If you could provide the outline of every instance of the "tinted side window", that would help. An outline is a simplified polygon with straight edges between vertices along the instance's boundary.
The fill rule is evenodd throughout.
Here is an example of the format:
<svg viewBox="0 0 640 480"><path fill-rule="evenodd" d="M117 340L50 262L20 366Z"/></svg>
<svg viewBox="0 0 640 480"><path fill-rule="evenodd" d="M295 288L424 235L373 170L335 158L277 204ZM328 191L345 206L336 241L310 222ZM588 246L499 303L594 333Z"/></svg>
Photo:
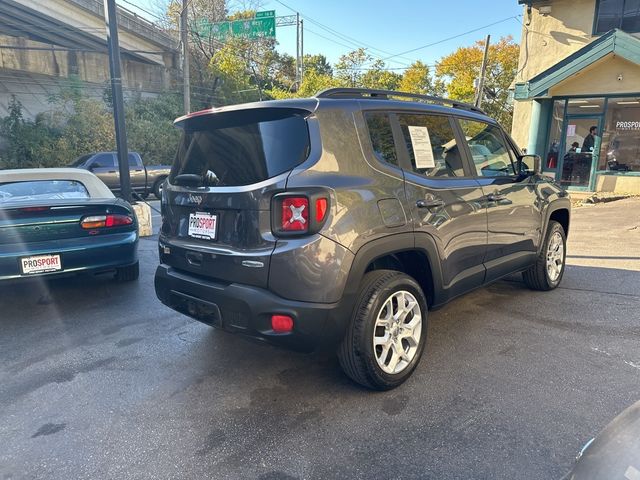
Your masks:
<svg viewBox="0 0 640 480"><path fill-rule="evenodd" d="M107 168L116 166L114 155L109 153L105 153L103 154L99 154L95 156L91 163L92 166L98 168Z"/></svg>
<svg viewBox="0 0 640 480"><path fill-rule="evenodd" d="M515 175L515 168L510 154L501 131L498 127L483 122L461 119L460 124L468 144L476 171L478 176L488 176L490 177Z"/></svg>
<svg viewBox="0 0 640 480"><path fill-rule="evenodd" d="M399 121L412 165L413 171L428 177L465 177L462 159L449 117L424 114L401 114L397 116Z"/></svg>
<svg viewBox="0 0 640 480"><path fill-rule="evenodd" d="M128 156L128 162L130 167L136 167L140 165L140 164L137 158L133 153L129 153Z"/></svg>
<svg viewBox="0 0 640 480"><path fill-rule="evenodd" d="M365 116L374 152L380 161L386 162L398 166L398 163L389 114L380 112L378 113L367 113Z"/></svg>

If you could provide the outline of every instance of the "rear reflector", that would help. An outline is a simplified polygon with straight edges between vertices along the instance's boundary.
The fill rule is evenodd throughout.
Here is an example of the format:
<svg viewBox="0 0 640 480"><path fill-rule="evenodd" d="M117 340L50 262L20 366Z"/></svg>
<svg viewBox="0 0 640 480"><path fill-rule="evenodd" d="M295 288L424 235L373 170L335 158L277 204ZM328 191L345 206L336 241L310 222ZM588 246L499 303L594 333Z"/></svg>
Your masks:
<svg viewBox="0 0 640 480"><path fill-rule="evenodd" d="M281 225L282 231L299 231L303 232L308 230L309 210L309 201L307 197L291 197L282 198L282 223Z"/></svg>
<svg viewBox="0 0 640 480"><path fill-rule="evenodd" d="M285 315L272 315L271 319L271 323L272 329L275 333L288 333L292 331L293 327L293 318L289 316Z"/></svg>
<svg viewBox="0 0 640 480"><path fill-rule="evenodd" d="M326 214L328 202L326 198L319 198L317 199L316 200L316 210L315 215L317 223L318 222L322 222L324 219Z"/></svg>
<svg viewBox="0 0 640 480"><path fill-rule="evenodd" d="M102 215L88 216L83 218L80 223L81 227L85 229L107 228L112 227L125 226L133 224L133 218L127 215L112 214L110 215Z"/></svg>

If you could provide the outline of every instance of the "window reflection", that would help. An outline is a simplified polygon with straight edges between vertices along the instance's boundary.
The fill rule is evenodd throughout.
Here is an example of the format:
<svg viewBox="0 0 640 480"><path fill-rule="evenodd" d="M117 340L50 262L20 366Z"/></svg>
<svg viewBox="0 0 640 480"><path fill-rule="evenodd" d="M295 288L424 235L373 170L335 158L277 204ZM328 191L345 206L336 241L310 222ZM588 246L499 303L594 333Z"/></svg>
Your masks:
<svg viewBox="0 0 640 480"><path fill-rule="evenodd" d="M605 130L603 134L598 169L621 172L630 171L640 171L640 97L621 97L608 99L607 113L605 121Z"/></svg>

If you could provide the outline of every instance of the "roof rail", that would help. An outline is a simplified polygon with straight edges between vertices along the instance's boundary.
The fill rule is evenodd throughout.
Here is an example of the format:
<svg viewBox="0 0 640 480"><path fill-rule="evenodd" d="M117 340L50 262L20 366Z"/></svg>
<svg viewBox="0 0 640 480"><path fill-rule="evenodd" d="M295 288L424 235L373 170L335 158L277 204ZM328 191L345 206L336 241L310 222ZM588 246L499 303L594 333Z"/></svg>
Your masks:
<svg viewBox="0 0 640 480"><path fill-rule="evenodd" d="M317 98L359 98L388 99L392 97L410 98L420 100L439 105L448 106L455 108L479 113L487 115L483 110L470 104L440 97L399 91L358 88L343 88L339 87L326 89L319 92L314 96Z"/></svg>

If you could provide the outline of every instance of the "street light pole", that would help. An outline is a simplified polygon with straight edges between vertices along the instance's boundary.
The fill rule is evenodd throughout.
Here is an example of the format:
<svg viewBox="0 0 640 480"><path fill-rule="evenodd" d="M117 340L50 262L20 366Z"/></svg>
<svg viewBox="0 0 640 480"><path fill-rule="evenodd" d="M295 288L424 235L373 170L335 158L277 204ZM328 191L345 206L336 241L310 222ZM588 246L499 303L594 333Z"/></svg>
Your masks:
<svg viewBox="0 0 640 480"><path fill-rule="evenodd" d="M304 32L303 21L301 18L300 23L300 81L301 83L304 79Z"/></svg>
<svg viewBox="0 0 640 480"><path fill-rule="evenodd" d="M488 56L489 51L490 35L487 35L485 43L485 46L480 76L477 93L475 101L475 107L481 108L484 92L484 85L485 81Z"/></svg>
<svg viewBox="0 0 640 480"><path fill-rule="evenodd" d="M188 4L190 0L182 0L182 9L180 17L182 51L183 59L183 95L184 113L189 114L191 109L190 104L190 82L189 59L188 36Z"/></svg>
<svg viewBox="0 0 640 480"><path fill-rule="evenodd" d="M104 6L108 48L114 118L117 153L119 168L119 175L121 195L124 200L131 202L131 189L125 121L124 106L122 87L121 67L116 10L115 0L104 0Z"/></svg>
<svg viewBox="0 0 640 480"><path fill-rule="evenodd" d="M296 81L298 84L298 89L300 88L301 74L301 70L300 47L300 22L299 13L296 13Z"/></svg>

